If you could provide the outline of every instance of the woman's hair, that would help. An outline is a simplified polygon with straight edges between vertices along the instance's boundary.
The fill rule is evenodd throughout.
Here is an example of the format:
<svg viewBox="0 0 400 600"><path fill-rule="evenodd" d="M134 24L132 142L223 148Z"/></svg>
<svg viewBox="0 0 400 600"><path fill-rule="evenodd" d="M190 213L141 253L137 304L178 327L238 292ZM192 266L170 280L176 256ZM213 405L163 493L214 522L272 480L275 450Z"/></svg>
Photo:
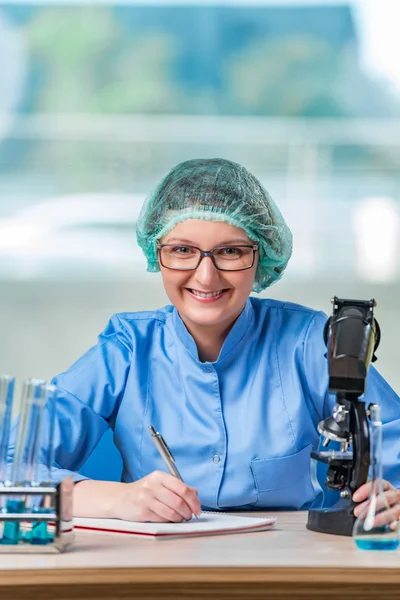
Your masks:
<svg viewBox="0 0 400 600"><path fill-rule="evenodd" d="M256 177L244 167L236 163L225 159L194 159L180 163L169 172L145 201L137 222L137 240L146 257L148 265L147 270L151 272L160 271L158 259L156 242L174 228L178 223L188 219L201 219L226 222L244 230L250 239L259 244L259 259L253 291L260 292L280 279L292 253L292 234L275 203Z"/></svg>

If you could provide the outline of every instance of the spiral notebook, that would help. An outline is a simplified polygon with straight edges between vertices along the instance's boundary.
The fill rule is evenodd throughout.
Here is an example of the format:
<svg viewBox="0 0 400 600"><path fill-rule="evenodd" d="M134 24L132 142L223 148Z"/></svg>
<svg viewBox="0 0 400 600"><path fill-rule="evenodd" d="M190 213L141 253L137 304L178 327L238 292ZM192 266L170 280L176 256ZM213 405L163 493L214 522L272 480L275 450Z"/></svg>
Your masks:
<svg viewBox="0 0 400 600"><path fill-rule="evenodd" d="M147 523L127 521L116 519L78 518L74 518L74 527L78 530L107 533L122 534L127 534L155 540L228 534L233 533L247 533L272 529L276 522L276 518L269 516L257 517L232 515L228 513L208 512L202 512L198 520L194 518L189 521L178 523Z"/></svg>

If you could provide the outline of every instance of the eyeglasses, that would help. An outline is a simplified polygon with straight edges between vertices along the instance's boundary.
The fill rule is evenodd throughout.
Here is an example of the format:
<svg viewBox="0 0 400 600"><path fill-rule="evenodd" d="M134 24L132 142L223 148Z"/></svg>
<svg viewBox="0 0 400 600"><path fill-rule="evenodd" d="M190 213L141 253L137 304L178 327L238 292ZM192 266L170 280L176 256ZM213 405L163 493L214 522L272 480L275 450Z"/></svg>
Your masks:
<svg viewBox="0 0 400 600"><path fill-rule="evenodd" d="M258 249L258 245L219 246L209 251L205 251L195 246L170 244L157 244L160 263L163 267L174 270L193 270L197 268L204 257L210 257L216 269L223 271L239 271L249 269L254 265L255 254Z"/></svg>

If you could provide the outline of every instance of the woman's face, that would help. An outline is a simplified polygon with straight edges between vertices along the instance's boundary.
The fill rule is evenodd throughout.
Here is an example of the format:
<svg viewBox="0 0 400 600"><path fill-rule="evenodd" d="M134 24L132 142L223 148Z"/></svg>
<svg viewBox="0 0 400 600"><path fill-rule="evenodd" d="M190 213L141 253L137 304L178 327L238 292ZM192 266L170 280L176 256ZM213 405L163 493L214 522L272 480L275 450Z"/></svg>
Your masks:
<svg viewBox="0 0 400 600"><path fill-rule="evenodd" d="M239 271L220 271L214 265L210 257L204 257L196 269L188 271L181 271L168 269L160 265L164 286L171 303L175 306L183 320L190 330L190 323L199 326L216 326L229 328L242 311L253 286L258 258L256 253L254 264L250 269ZM159 241L163 244L192 245L206 251L211 250L219 246L229 246L253 244L244 231L227 223L194 219L189 219L180 223ZM204 297L204 294L214 294L220 292L216 295Z"/></svg>

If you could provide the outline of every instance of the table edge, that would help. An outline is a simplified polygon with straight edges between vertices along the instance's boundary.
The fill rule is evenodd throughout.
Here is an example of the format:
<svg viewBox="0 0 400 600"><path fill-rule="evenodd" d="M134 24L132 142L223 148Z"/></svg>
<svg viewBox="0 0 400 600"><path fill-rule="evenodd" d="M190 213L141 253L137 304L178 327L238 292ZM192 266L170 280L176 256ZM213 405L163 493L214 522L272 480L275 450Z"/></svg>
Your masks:
<svg viewBox="0 0 400 600"><path fill-rule="evenodd" d="M121 568L91 568L8 570L0 571L0 587L22 587L34 585L74 585L101 584L129 583L134 584L169 584L175 582L192 584L196 583L203 584L211 583L215 584L276 583L286 583L290 581L301 583L337 583L339 578L342 584L352 584L361 582L365 585L400 585L400 562L399 568L393 567L306 567L236 567L175 567Z"/></svg>

